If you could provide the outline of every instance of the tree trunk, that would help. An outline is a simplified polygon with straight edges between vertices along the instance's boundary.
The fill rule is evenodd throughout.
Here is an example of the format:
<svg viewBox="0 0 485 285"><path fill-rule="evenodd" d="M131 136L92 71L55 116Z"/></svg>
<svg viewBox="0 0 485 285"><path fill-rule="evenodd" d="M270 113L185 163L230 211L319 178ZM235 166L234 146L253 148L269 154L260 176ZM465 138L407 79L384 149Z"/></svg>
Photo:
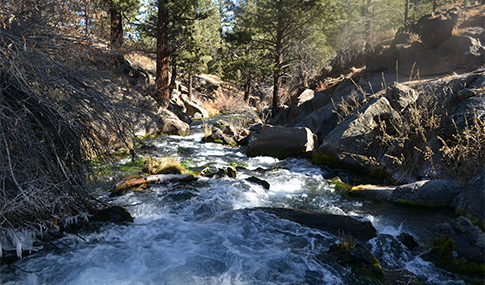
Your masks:
<svg viewBox="0 0 485 285"><path fill-rule="evenodd" d="M248 105L250 101L250 97L252 86L252 77L250 76L249 75L247 79L246 79L244 91L244 100Z"/></svg>
<svg viewBox="0 0 485 285"><path fill-rule="evenodd" d="M409 8L410 4L410 0L405 0L405 7L404 24L407 25L408 21Z"/></svg>
<svg viewBox="0 0 485 285"><path fill-rule="evenodd" d="M156 87L157 91L156 100L159 105L163 108L167 108L169 105L170 96L169 87L169 62L168 39L169 22L168 15L168 10L164 5L166 1L159 0L158 14L157 31L157 46L156 53L157 57L156 68Z"/></svg>
<svg viewBox="0 0 485 285"><path fill-rule="evenodd" d="M85 0L85 19L85 34L88 35L90 34L90 21L91 23L90 16L89 6L90 4L90 0Z"/></svg>
<svg viewBox="0 0 485 285"><path fill-rule="evenodd" d="M277 20L276 42L275 53L275 64L276 68L274 72L273 98L272 103L272 116L273 118L280 112L281 98L280 90L281 86L281 82L283 59L284 30L285 29L284 25L285 19L281 18L283 13L278 13L279 16ZM278 3L278 9L281 10L283 9L282 3Z"/></svg>
<svg viewBox="0 0 485 285"><path fill-rule="evenodd" d="M115 7L112 2L112 6L110 8L110 13L111 19L110 21L111 31L110 35L112 47L113 49L117 49L121 47L123 43L123 35L122 16L122 12L120 8L121 7L116 6Z"/></svg>
<svg viewBox="0 0 485 285"><path fill-rule="evenodd" d="M437 5L437 0L433 0L433 13L437 12L436 11Z"/></svg>
<svg viewBox="0 0 485 285"><path fill-rule="evenodd" d="M189 71L188 86L188 95L189 101L192 101L193 92L192 89L193 85L192 80L193 82L193 76L192 71Z"/></svg>

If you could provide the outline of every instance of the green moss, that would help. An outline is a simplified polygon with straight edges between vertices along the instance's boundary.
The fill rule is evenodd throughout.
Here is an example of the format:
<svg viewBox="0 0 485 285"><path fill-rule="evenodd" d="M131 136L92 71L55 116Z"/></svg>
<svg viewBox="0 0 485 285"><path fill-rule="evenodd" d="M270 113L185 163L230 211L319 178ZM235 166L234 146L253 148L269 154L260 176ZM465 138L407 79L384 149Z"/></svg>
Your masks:
<svg viewBox="0 0 485 285"><path fill-rule="evenodd" d="M455 211L455 216L460 217L458 216L463 216L469 219L472 223L474 225L478 227L483 231L485 232L485 221L482 220L478 218L476 218L472 215L471 214L466 212L464 209L460 208L456 208Z"/></svg>
<svg viewBox="0 0 485 285"><path fill-rule="evenodd" d="M483 277L485 276L485 264L473 263L468 261L462 258L453 258L453 253L456 249L455 242L453 239L448 238L443 235L439 238L435 242L434 246L430 252L424 256L423 255L424 259L432 262L437 266L449 271L460 274L473 275Z"/></svg>
<svg viewBox="0 0 485 285"><path fill-rule="evenodd" d="M337 190L347 191L351 191L352 187L353 189L352 185L346 183L342 181L338 178L329 179L331 180L329 181L334 185Z"/></svg>
<svg viewBox="0 0 485 285"><path fill-rule="evenodd" d="M246 163L242 162L240 163L232 162L228 164L230 165L228 166L238 167L238 166L242 167L246 167L249 165Z"/></svg>
<svg viewBox="0 0 485 285"><path fill-rule="evenodd" d="M222 140L218 139L219 140L214 140L214 143L224 144L224 142Z"/></svg>
<svg viewBox="0 0 485 285"><path fill-rule="evenodd" d="M183 166L179 161L172 157L165 157L160 159L150 158L146 159L144 165L144 169L147 173L152 174L187 174L189 173Z"/></svg>
<svg viewBox="0 0 485 285"><path fill-rule="evenodd" d="M391 201L394 203L399 204L405 206L411 207L430 208L443 208L448 206L449 205L445 202L431 202L426 200L420 202L412 201L404 199L398 199Z"/></svg>
<svg viewBox="0 0 485 285"><path fill-rule="evenodd" d="M312 163L316 165L325 165L334 168L341 168L341 164L339 163L335 157L327 154L321 153L317 153L313 155L312 159Z"/></svg>

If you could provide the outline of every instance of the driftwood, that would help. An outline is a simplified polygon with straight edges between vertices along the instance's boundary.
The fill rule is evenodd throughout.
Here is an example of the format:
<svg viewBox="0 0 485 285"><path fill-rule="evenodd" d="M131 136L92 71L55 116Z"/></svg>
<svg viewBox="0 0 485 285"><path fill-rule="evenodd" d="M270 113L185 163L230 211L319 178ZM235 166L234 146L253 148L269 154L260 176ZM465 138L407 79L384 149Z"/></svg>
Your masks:
<svg viewBox="0 0 485 285"><path fill-rule="evenodd" d="M122 180L123 181L118 182L112 190L110 196L111 197L117 196L122 194L126 189L137 186L147 183L162 183L170 181L177 181L188 182L197 180L193 175L173 174L158 174L156 175L151 175L144 177L140 176L135 178Z"/></svg>

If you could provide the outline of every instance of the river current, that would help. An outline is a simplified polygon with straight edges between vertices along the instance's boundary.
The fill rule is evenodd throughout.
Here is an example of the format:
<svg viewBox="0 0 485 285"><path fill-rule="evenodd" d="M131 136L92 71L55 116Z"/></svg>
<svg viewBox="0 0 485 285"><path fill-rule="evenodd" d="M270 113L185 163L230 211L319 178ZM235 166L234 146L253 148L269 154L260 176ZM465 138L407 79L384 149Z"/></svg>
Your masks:
<svg viewBox="0 0 485 285"><path fill-rule="evenodd" d="M202 178L195 182L187 184L170 183L153 185L147 193L129 192L121 197L109 198L106 189L100 189L99 198L125 207L135 218L134 224L106 224L94 230L85 230L75 234L66 234L40 251L23 258L8 267L0 266L0 284L368 284L354 276L350 269L317 257L339 241L338 236L289 221L255 208L270 207L301 209L318 212L357 216L371 221L379 235L367 243L385 271L410 272L418 282L430 284L466 284L459 277L441 270L410 251L395 238L403 232L413 235L419 244L429 247L439 235L438 224L454 218L450 210L432 211L404 208L349 198L338 191L328 179L338 174L345 181L347 173L313 166L309 160L292 158L284 160L268 157L247 158L243 148L234 148L212 143L202 143L203 126L193 125L190 136L163 136L149 139L144 143L151 146L151 155L162 157L169 155L185 162L190 167L239 165L236 179L226 178ZM245 181L252 175L270 183L270 189ZM255 171L259 168L268 171Z"/></svg>

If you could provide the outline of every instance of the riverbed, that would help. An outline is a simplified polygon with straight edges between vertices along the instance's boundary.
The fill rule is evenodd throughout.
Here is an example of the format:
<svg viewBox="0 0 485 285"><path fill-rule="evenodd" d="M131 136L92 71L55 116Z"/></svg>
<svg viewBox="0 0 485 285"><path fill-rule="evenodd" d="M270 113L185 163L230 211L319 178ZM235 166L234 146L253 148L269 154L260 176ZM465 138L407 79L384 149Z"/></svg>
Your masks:
<svg viewBox="0 0 485 285"><path fill-rule="evenodd" d="M467 284L458 276L444 271L421 259L420 252L412 252L395 238L402 233L411 234L422 248L430 248L439 234L438 225L454 218L451 210L430 210L415 208L405 208L374 201L358 200L348 197L328 179L338 175L345 181L349 173L312 165L311 161L300 158L278 159L270 157L247 158L243 147L231 147L213 143L202 143L203 123L193 125L189 136L161 136L143 141L150 150L148 154L156 157L173 156L192 168L207 166L218 168L236 165L238 172L236 178L201 178L195 182L179 184L174 182L152 185L148 191L128 193L120 197L110 198L107 189L98 189L97 198L113 204L124 206L134 217L134 223L120 224L108 224L70 234L66 233L51 245L46 244L42 250L21 259L9 267L0 266L0 283L5 284L370 284L353 275L350 268L329 262L319 257L340 240L339 236L325 231L309 228L258 209L262 207L301 209L315 212L354 216L371 221L379 235L366 243L386 272L400 272L403 282L412 280L413 284ZM270 183L269 189L244 179L253 176Z"/></svg>

